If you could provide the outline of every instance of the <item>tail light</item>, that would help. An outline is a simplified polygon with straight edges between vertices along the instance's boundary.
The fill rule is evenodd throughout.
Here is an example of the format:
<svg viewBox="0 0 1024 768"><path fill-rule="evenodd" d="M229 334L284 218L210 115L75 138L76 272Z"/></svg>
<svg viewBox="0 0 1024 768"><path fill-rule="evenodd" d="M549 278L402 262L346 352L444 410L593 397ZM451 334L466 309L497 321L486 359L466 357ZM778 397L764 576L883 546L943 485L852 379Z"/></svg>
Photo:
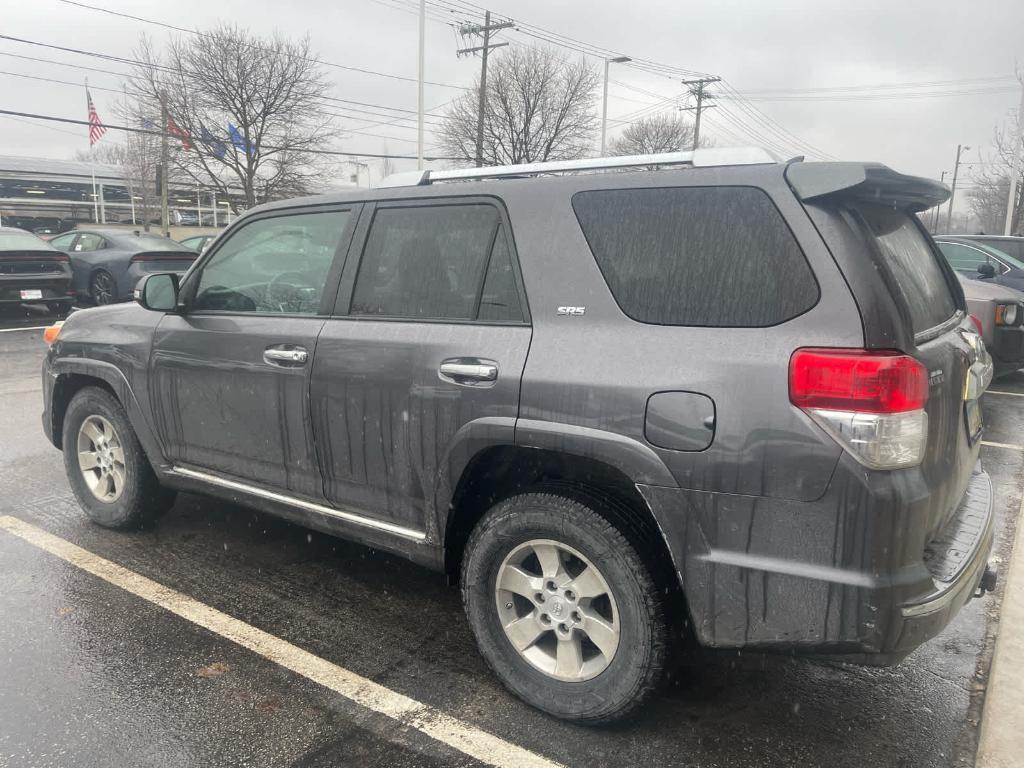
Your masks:
<svg viewBox="0 0 1024 768"><path fill-rule="evenodd" d="M969 317L975 326L979 335L983 336L984 332L983 325L980 319L974 314L970 314Z"/></svg>
<svg viewBox="0 0 1024 768"><path fill-rule="evenodd" d="M928 396L928 371L918 360L897 351L804 348L796 351L790 360L789 385L791 403L803 410L862 464L875 469L890 469L918 465L923 457L927 439L927 415L924 409Z"/></svg>

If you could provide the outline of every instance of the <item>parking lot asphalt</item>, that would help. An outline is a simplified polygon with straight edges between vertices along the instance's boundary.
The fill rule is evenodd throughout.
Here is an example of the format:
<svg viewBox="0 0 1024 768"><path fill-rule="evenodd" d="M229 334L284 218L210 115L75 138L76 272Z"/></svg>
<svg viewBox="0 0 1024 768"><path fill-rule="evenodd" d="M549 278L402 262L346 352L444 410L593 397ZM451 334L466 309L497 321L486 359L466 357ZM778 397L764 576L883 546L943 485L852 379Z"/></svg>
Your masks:
<svg viewBox="0 0 1024 768"><path fill-rule="evenodd" d="M124 534L90 526L69 494L60 454L41 435L39 366L45 350L38 329L0 333L0 513L83 549L88 555L186 595L191 605L207 606L335 669L370 681L381 691L422 704L429 717L394 719L385 704L365 706L260 651L190 620L97 575L0 527L0 767L84 765L435 766L514 764L520 753L565 766L971 766L998 609L998 595L970 602L948 629L895 668L865 668L776 656L696 651L682 662L670 684L634 722L612 728L588 729L561 723L524 706L495 681L476 652L456 591L437 576L400 560L219 501L186 495L153 530ZM1024 475L1024 396L1024 375L997 381L983 400L987 429L981 457L994 482L998 514L996 558L1007 558ZM460 748L462 736L486 745L484 753ZM458 727L436 727L440 716L453 718Z"/></svg>

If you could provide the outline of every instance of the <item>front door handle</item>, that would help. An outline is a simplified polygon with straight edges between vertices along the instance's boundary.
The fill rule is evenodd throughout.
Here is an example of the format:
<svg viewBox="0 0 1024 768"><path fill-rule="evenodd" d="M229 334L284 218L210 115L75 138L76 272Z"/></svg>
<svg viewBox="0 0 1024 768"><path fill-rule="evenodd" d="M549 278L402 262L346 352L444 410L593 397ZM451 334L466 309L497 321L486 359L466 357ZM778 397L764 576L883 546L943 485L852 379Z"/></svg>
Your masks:
<svg viewBox="0 0 1024 768"><path fill-rule="evenodd" d="M494 361L476 358L452 358L442 361L439 368L439 376L442 380L452 383L469 386L493 386L498 377L498 365Z"/></svg>
<svg viewBox="0 0 1024 768"><path fill-rule="evenodd" d="M308 359L308 354L306 349L300 346L290 345L280 345L265 349L263 355L263 359L267 364L283 367L300 367L304 366Z"/></svg>

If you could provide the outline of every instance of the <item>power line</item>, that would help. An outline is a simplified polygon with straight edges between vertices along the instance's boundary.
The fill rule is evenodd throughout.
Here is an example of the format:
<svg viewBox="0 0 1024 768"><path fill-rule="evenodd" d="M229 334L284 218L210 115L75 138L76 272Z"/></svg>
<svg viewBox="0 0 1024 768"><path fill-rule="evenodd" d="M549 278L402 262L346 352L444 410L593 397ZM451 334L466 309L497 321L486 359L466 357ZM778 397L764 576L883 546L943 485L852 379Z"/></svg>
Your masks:
<svg viewBox="0 0 1024 768"><path fill-rule="evenodd" d="M188 34L214 39L215 35L139 16L71 0L58 0L58 2L88 10L128 19ZM312 58L280 52L255 44L250 44L250 47L267 52L298 58L302 60L338 69L403 81L412 82L419 82L417 78L398 75ZM423 81L427 84L442 87L465 90L465 87L452 84L433 81Z"/></svg>
<svg viewBox="0 0 1024 768"><path fill-rule="evenodd" d="M289 151L298 153L328 156L363 157L401 159L417 159L416 155L398 155L361 152L348 152L333 150L302 149L286 148L264 145L263 149L269 151L280 151L285 149ZM89 126L89 122L85 120L0 109L0 115L25 118L69 124ZM180 138L174 134L164 131L109 124L105 123L105 127L109 130L115 130L133 133ZM435 156L423 158L432 161L455 161L461 158Z"/></svg>

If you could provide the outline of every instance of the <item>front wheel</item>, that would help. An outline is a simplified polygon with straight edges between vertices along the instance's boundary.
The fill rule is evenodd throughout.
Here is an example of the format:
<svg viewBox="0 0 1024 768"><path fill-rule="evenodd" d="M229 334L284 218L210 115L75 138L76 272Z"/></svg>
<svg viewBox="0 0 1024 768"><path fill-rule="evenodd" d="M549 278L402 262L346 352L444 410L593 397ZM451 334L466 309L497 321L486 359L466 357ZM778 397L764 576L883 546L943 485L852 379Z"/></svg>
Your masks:
<svg viewBox="0 0 1024 768"><path fill-rule="evenodd" d="M62 440L65 467L70 486L87 517L93 522L105 527L123 529L144 527L154 521L171 507L175 498L175 492L161 486L134 432L123 408L116 398L106 390L96 387L86 387L75 394L65 411Z"/></svg>
<svg viewBox="0 0 1024 768"><path fill-rule="evenodd" d="M525 493L500 502L484 516L469 539L462 569L462 586L465 609L483 656L505 686L529 704L556 716L590 725L620 720L638 708L661 680L666 661L668 634L661 596L645 564L629 541L593 504L550 493Z"/></svg>

